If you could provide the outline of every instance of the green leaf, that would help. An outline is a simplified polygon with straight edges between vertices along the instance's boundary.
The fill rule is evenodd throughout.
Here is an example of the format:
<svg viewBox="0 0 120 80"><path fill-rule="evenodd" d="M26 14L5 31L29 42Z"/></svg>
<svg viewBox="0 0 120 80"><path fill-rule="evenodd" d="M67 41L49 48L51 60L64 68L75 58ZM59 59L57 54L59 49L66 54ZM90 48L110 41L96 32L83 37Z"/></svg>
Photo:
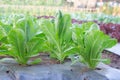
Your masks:
<svg viewBox="0 0 120 80"><path fill-rule="evenodd" d="M40 63L42 60L39 58L36 59L29 63L31 65Z"/></svg>
<svg viewBox="0 0 120 80"><path fill-rule="evenodd" d="M21 29L14 29L12 30L11 31L9 35L8 34L9 41L12 46L12 49L14 49L14 53L13 51L14 54L11 55L17 55L18 56L19 55L20 56L25 53L25 35L23 30Z"/></svg>
<svg viewBox="0 0 120 80"><path fill-rule="evenodd" d="M106 64L110 64L111 62L111 60L109 59L103 59L102 62Z"/></svg>
<svg viewBox="0 0 120 80"><path fill-rule="evenodd" d="M8 55L9 53L8 49L6 48L8 47L2 44L1 46L0 44L0 55Z"/></svg>
<svg viewBox="0 0 120 80"><path fill-rule="evenodd" d="M0 34L1 32L0 37L0 54L3 55L9 55L11 56L20 64L26 65L29 59L35 55L37 55L41 50L43 53L44 48L43 46L45 42L43 41L46 39L44 34L41 31L37 23L35 18L32 16L28 14L27 14L23 16L18 18L19 17L14 17L12 22L10 22L10 24L5 25L4 23L0 22ZM11 27L7 29L7 25Z"/></svg>
<svg viewBox="0 0 120 80"><path fill-rule="evenodd" d="M0 41L1 44L6 43L7 45L8 41L7 36L3 37L2 37Z"/></svg>
<svg viewBox="0 0 120 80"><path fill-rule="evenodd" d="M37 31L37 26L36 22L34 18L28 14L27 13L25 17L18 20L16 24L16 27L19 28L20 28L25 32L26 40L27 41L31 40L36 34L38 30Z"/></svg>
<svg viewBox="0 0 120 80"><path fill-rule="evenodd" d="M79 27L74 28L74 34L73 32L74 36L73 39L76 46L80 46L76 49L78 49L77 51L79 52L76 52L80 54L83 59L85 64L89 66L90 68L94 69L102 59L101 60L102 52L105 48L108 48L113 46L117 43L116 39L113 39L111 38L107 35L100 31L94 23L84 23L83 25L78 28Z"/></svg>
<svg viewBox="0 0 120 80"><path fill-rule="evenodd" d="M4 37L8 35L6 34L4 28L0 26L0 40Z"/></svg>
<svg viewBox="0 0 120 80"><path fill-rule="evenodd" d="M2 33L6 36L13 27L12 24L5 24L5 23L0 21L0 29Z"/></svg>
<svg viewBox="0 0 120 80"><path fill-rule="evenodd" d="M40 25L42 30L46 37L46 45L49 47L47 47L49 52L51 53L50 56L55 58L59 60L61 62L63 62L66 57L72 53L72 48L71 50L72 44L72 31L71 27L72 27L71 19L70 15L66 14L64 14L64 15L60 12L59 11L55 19L54 23L48 20L44 20L40 23L43 23Z"/></svg>
<svg viewBox="0 0 120 80"><path fill-rule="evenodd" d="M38 37L36 37L34 38L27 43L27 50L29 54L27 55L31 55L29 56L34 55L35 55L39 53L41 49L42 45L44 41L44 40Z"/></svg>

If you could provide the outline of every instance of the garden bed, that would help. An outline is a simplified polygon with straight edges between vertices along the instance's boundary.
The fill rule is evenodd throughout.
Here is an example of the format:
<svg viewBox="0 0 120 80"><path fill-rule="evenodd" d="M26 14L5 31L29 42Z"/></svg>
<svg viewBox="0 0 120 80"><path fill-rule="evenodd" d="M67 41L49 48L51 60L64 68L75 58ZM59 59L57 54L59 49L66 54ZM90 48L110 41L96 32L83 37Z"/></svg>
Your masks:
<svg viewBox="0 0 120 80"><path fill-rule="evenodd" d="M61 15L63 14L59 11L57 16L56 19L52 22L49 20L44 20L43 18L41 22L28 14L23 18L18 19L16 26L9 26L10 30L9 31L7 30L8 26L5 26L3 21L3 27L1 27L1 33L2 31L1 38L1 55L6 55L8 58L0 60L0 69L1 73L0 78L1 79L3 80L2 75L9 76L15 78L13 79L12 80L37 80L35 79L42 80L74 80L76 77L76 80L106 80L110 79L111 80L115 80L120 79L118 75L110 77L112 76L110 75L120 74L120 70L118 70L102 63L101 62L106 61L105 59L102 61L100 56L102 56L102 54L101 54L104 49L109 48L113 46L117 43L117 39L111 39L110 36L105 35L99 28L98 26L94 26L92 25L97 25L92 22L84 23L81 25L77 26L73 24L72 26L72 20L70 15L68 14ZM103 71L100 74L95 72L98 71L98 72ZM47 52L51 54L43 53ZM102 75L104 71L105 75ZM10 80L12 79L5 79L6 80ZM14 22L10 24L14 24ZM2 58L6 56L1 57ZM106 72L107 69L107 74ZM12 76L10 75L13 74Z"/></svg>
<svg viewBox="0 0 120 80"><path fill-rule="evenodd" d="M0 69L1 73L0 74L0 79L5 80L37 80L35 79L44 80L75 80L73 79L80 80L116 80L120 79L119 75L120 71L119 71L108 66L100 63L98 66L99 69L100 67L100 70L90 70L84 71L84 69L86 69L85 65L81 64L82 63L77 63L73 65L69 65L72 63L68 61L70 60L65 61L65 63L63 64L59 64L56 60L48 58L49 55L47 54L42 54L36 57L40 57L44 60L43 61L41 64L30 66L20 66L15 63L17 62L11 61L6 62L8 61L5 62L7 63L3 65L5 65L1 70L1 66ZM36 58L35 57L31 59L31 60ZM0 66L2 65L4 64L0 64Z"/></svg>
<svg viewBox="0 0 120 80"><path fill-rule="evenodd" d="M119 69L120 69L120 56L105 50L104 49L102 57L105 58L110 59L111 63L110 61L110 64L106 64L114 68ZM55 59L51 59L49 58L49 54L45 53L39 53L41 54L36 57L31 58L31 60L33 60L37 58L41 58L42 59L42 63L41 61L40 65L47 65L56 64L60 64L60 62ZM0 56L0 59L5 58L11 58L8 56ZM70 62L70 59L66 59L65 62Z"/></svg>
<svg viewBox="0 0 120 80"><path fill-rule="evenodd" d="M120 69L120 56L106 50L104 50L102 56L104 58L110 59L111 63L110 61L110 64L106 64L114 68L119 69ZM42 60L43 61L39 64L47 65L56 64L60 64L60 62L55 59L51 59L49 58L49 54L43 53L42 53L38 56L37 57L38 59L40 57ZM70 62L70 59L66 59L65 62ZM36 57L33 58L30 59L32 60L36 58Z"/></svg>

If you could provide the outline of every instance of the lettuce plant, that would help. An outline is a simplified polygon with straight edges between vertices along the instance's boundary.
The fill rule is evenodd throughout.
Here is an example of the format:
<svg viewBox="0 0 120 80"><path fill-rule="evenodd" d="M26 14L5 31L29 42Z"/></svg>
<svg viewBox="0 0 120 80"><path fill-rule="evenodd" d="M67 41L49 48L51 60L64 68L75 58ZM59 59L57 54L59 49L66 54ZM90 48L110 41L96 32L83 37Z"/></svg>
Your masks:
<svg viewBox="0 0 120 80"><path fill-rule="evenodd" d="M98 26L95 24L91 22L87 22L89 23L85 23L80 26L78 26L74 27L73 32L73 40L77 48L77 50L76 50L79 56L79 60L88 66L89 68L94 69L95 69L99 62L103 61L107 61L105 59L101 59L102 53L102 52L105 48L109 48L113 46L117 43L116 39L109 38L111 37L107 35L106 35L101 31L100 31Z"/></svg>
<svg viewBox="0 0 120 80"><path fill-rule="evenodd" d="M70 29L72 25L71 20L71 19L70 15L66 14L63 15L60 11L59 11L56 16L55 20L51 22L52 21L47 20L43 20L40 26L41 26L41 28L46 37L46 44L48 51L49 53L50 51L50 56L53 58L55 58L59 60L61 64L63 62L66 57L70 54L71 54L74 49L71 44L72 44L72 30Z"/></svg>
<svg viewBox="0 0 120 80"><path fill-rule="evenodd" d="M14 25L15 26L10 26L12 27L8 30L10 31L6 31L4 27L2 27L3 25L0 26L0 32L3 34L0 34L0 43L1 41L0 50L0 54L8 55L11 56L20 64L26 65L27 64L29 59L33 56L37 55L40 50L41 52L41 47L44 42L44 37L42 33L40 32L39 27L36 23L36 19L31 16L28 14L26 14L26 16L17 20ZM41 60L39 59L35 60L35 61L39 62ZM30 63L35 63L34 61Z"/></svg>

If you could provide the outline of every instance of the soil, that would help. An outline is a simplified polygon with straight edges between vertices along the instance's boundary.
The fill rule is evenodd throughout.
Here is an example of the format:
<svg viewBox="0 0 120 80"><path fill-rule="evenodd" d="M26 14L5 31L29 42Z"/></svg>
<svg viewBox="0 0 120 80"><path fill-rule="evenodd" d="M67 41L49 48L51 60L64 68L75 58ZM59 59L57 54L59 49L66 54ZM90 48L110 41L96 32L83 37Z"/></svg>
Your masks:
<svg viewBox="0 0 120 80"><path fill-rule="evenodd" d="M40 64L48 65L53 64L60 64L60 62L55 59L50 59L49 57L51 56L47 53L40 53L39 55L30 59L31 60L33 60L37 58L41 58L42 62Z"/></svg>
<svg viewBox="0 0 120 80"><path fill-rule="evenodd" d="M110 65L109 63L108 65L114 68L119 69L120 69L120 56L117 55L113 53L107 51L103 51L103 53L102 57L105 58L109 58L111 61ZM39 53L41 54L36 57L31 58L30 60L33 60L37 58L41 58L42 60L43 61L39 64L49 65L52 64L60 64L60 62L59 61L55 59L51 59L49 58L49 54L45 53ZM5 58L5 56L0 56L0 60L2 58ZM70 59L66 59L65 62L71 61L70 60ZM7 58L10 58L8 55Z"/></svg>
<svg viewBox="0 0 120 80"><path fill-rule="evenodd" d="M111 61L110 65L109 63L108 65L114 68L119 69L120 69L120 56L110 52L105 50L104 52L103 50L103 54L102 57L105 58L109 58Z"/></svg>
<svg viewBox="0 0 120 80"><path fill-rule="evenodd" d="M117 55L108 51L104 50L103 53L102 58L106 58L111 60L111 63L110 64L106 64L114 68L119 69L120 69L120 56ZM43 53L40 53L40 55L36 57L38 57L40 57L42 60L43 61L39 64L47 64L45 65L54 64L60 64L60 62L55 59L51 59L49 58L49 54L45 53L47 54ZM69 59L66 59L65 62L70 61ZM33 61L35 59L35 57L33 58L32 59Z"/></svg>

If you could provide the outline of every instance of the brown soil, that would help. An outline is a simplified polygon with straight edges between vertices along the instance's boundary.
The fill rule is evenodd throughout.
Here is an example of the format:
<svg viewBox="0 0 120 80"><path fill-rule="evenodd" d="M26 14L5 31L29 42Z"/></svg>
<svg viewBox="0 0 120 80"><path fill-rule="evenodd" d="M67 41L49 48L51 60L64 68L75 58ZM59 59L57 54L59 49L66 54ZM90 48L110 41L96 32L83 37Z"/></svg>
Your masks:
<svg viewBox="0 0 120 80"><path fill-rule="evenodd" d="M120 56L117 55L113 53L107 51L103 51L103 55L102 56L103 58L107 58L111 60L111 63L109 64L108 65L114 68L119 69L120 69ZM40 57L42 60L43 61L39 64L47 64L45 65L54 64L60 64L60 62L55 59L51 59L49 58L49 54L44 53L40 53L40 54L41 55L37 56L38 59ZM66 59L65 62L70 61L69 59ZM32 58L30 59L33 60L36 58L36 57Z"/></svg>
<svg viewBox="0 0 120 80"><path fill-rule="evenodd" d="M114 68L119 69L120 69L120 56L117 55L107 51L103 51L103 53L102 57L105 58L109 58L111 61L110 65L109 63L108 65ZM48 65L53 64L60 64L60 62L59 61L55 59L51 59L49 58L49 54L45 53L39 53L41 54L36 57L31 58L31 60L33 60L37 58L41 58L42 60L42 62L40 64ZM5 56L0 56L0 60L2 58L5 58ZM70 59L66 59L65 62L71 61L70 60ZM8 55L7 57L9 57Z"/></svg>
<svg viewBox="0 0 120 80"><path fill-rule="evenodd" d="M42 62L40 64L48 65L51 64L60 64L60 62L55 59L50 59L49 54L45 53L40 53L39 55L30 59L31 60L33 60L37 58L41 58Z"/></svg>
<svg viewBox="0 0 120 80"><path fill-rule="evenodd" d="M114 68L119 69L120 69L120 56L117 55L113 53L107 51L103 51L103 58L109 58L111 61L110 65L109 63L108 65Z"/></svg>

